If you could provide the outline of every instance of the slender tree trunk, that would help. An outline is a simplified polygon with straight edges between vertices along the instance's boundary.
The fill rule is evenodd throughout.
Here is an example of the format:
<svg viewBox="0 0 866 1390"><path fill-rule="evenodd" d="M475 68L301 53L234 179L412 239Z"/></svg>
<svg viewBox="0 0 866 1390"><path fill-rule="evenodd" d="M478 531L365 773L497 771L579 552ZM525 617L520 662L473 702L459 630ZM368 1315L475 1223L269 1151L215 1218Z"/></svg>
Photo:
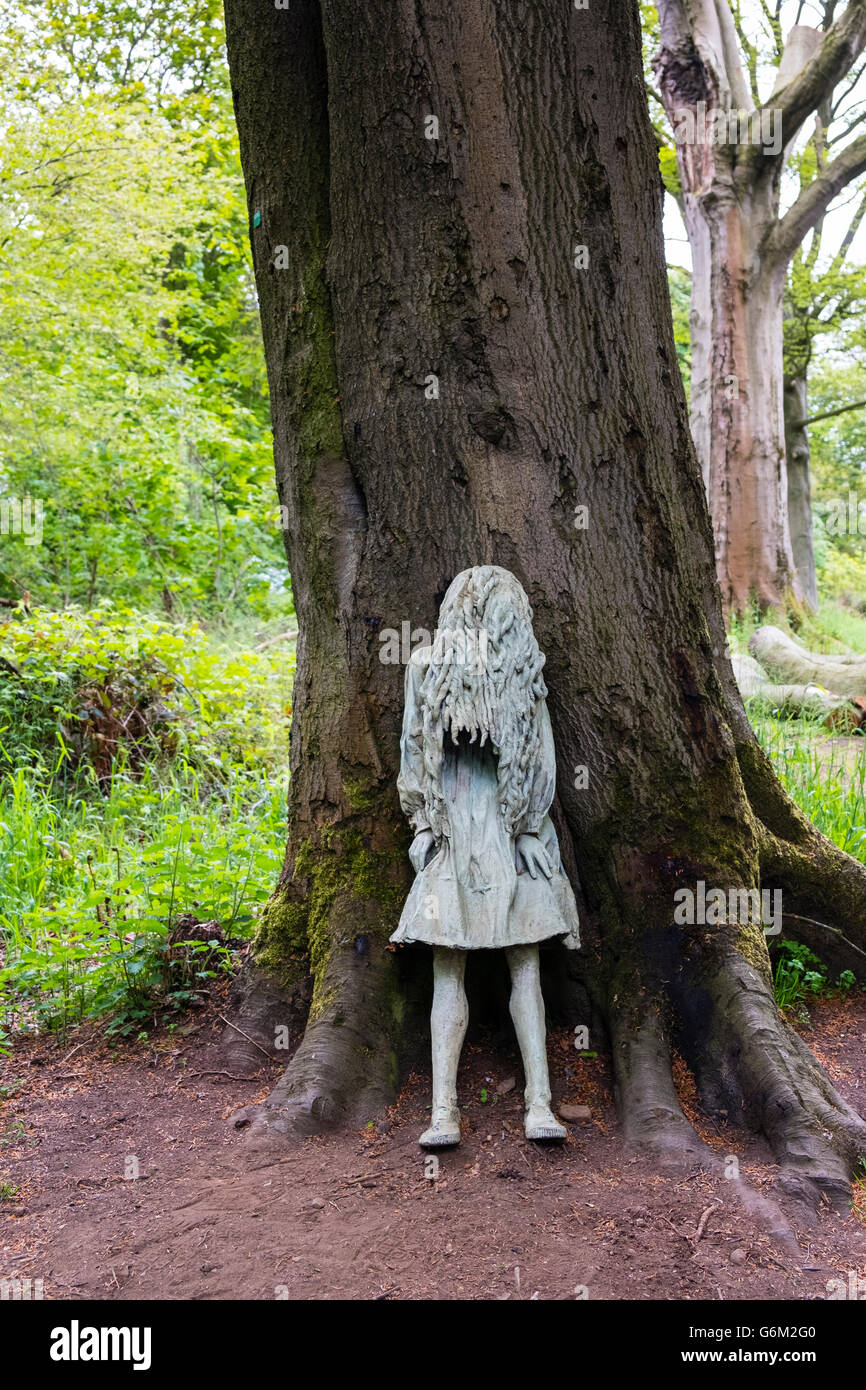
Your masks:
<svg viewBox="0 0 866 1390"><path fill-rule="evenodd" d="M685 199L689 238L693 251L692 306L692 431L701 464L713 522L717 572L726 608L738 613L755 601L762 607L780 606L798 592L789 527L782 387L782 298L784 270L766 275L755 273L756 251L768 222L753 209L751 199L687 194Z"/></svg>
<svg viewBox="0 0 866 1390"><path fill-rule="evenodd" d="M791 534L793 558L806 600L813 609L817 609L818 599L814 550L810 485L810 450L808 432L804 422L807 417L807 380L805 373L786 378L784 391L785 441L787 472L788 515Z"/></svg>
<svg viewBox="0 0 866 1390"><path fill-rule="evenodd" d="M851 2L825 32L798 23L789 31L768 102L758 106L740 60L738 35L728 0L659 0L661 43L654 64L663 101L674 132L686 225L693 253L692 342L692 428L714 523L717 569L725 608L737 612L753 601L763 608L815 600L814 564L807 550L808 499L799 459L789 492L786 474L783 399L782 290L786 267L807 234L817 228L839 192L866 169L866 136L857 136L830 160L824 135L834 109L834 92L866 46L866 7ZM807 159L798 197L780 220L779 195L782 170L803 123L813 113L818 119L810 149L815 157L815 177L810 177ZM791 534L795 527L804 576L798 573ZM825 23L833 19L833 5L824 11ZM789 496L796 513L792 521L788 514ZM843 258L851 239L845 238L839 258Z"/></svg>
<svg viewBox="0 0 866 1390"><path fill-rule="evenodd" d="M675 135L686 227L693 258L691 326L691 425L713 521L717 573L725 609L739 613L755 601L762 607L780 607L801 598L789 533L784 438L782 359L782 309L784 265L763 265L761 249L778 219L779 179L744 152L756 153L749 141L761 133L742 121L732 124L736 94L722 85L720 65L709 56L724 49L725 33L705 34L706 51L699 52L676 4L662 7L662 45L654 63L662 95Z"/></svg>
<svg viewBox="0 0 866 1390"><path fill-rule="evenodd" d="M785 798L751 735L727 660L706 499L691 443L673 342L661 233L661 187L642 83L637 8L628 0L603 0L583 12L555 0L434 6L423 0L294 0L287 11L227 0L228 43L271 388L277 472L301 634L296 685L288 848L284 874L262 922L245 991L252 1020L258 979L277 980L289 996L309 970L315 987L303 1041L260 1121L280 1133L369 1117L392 1091L418 1023L411 1004L429 973L429 958L387 948L410 882L409 835L396 799L404 667L382 660L387 630L434 628L439 601L454 574L471 564L496 563L513 570L528 592L546 669L559 772L554 818L583 915L582 972L609 1029L626 1138L664 1153L701 1152L674 1092L669 1055L676 1039L691 1062L708 1103L745 1116L768 1133L793 1180L841 1192L866 1131L782 1021L773 1000L765 936L758 922L676 925L673 893L698 882L743 887L795 884L798 901L849 913L866 905L866 870L828 845Z"/></svg>

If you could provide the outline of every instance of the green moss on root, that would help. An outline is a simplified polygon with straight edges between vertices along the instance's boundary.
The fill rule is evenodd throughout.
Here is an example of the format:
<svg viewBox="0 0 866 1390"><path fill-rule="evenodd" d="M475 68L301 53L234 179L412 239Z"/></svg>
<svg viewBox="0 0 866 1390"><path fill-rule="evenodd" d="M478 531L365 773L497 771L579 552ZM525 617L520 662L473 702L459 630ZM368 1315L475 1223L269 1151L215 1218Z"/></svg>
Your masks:
<svg viewBox="0 0 866 1390"><path fill-rule="evenodd" d="M308 914L305 903L291 900L287 889L278 889L265 906L262 912L253 946L253 953L257 964L285 987L295 983L308 973L307 921Z"/></svg>
<svg viewBox="0 0 866 1390"><path fill-rule="evenodd" d="M384 944L396 925L405 895L403 867L406 858L402 846L391 850L372 850L366 847L358 828L343 829L325 828L317 845L310 839L303 841L295 858L294 883L276 892L264 909L253 949L257 963L281 980L297 974L299 959L315 978L313 1010L320 1014L327 1002L322 992L324 967L335 940L335 910L340 913L339 923L353 924L352 901L376 902L379 909L372 924L365 915L364 926ZM306 885L301 898L300 891L302 883Z"/></svg>
<svg viewBox="0 0 866 1390"><path fill-rule="evenodd" d="M735 949L745 958L766 982L772 987L772 973L766 937L760 926L745 924L740 927L734 942Z"/></svg>

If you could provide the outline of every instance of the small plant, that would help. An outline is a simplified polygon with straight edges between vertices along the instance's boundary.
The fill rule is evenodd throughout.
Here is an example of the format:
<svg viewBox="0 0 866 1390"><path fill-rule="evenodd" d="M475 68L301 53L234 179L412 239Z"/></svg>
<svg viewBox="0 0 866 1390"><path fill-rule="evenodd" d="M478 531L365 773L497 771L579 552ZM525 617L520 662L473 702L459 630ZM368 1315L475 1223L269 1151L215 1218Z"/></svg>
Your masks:
<svg viewBox="0 0 866 1390"><path fill-rule="evenodd" d="M859 1167L853 1177L852 1189L853 1205L853 1214L866 1226L866 1159L860 1158Z"/></svg>
<svg viewBox="0 0 866 1390"><path fill-rule="evenodd" d="M0 1202L14 1200L18 1195L20 1190L19 1186L10 1182L4 1180L0 1180Z"/></svg>
<svg viewBox="0 0 866 1390"><path fill-rule="evenodd" d="M776 1000L780 1008L787 1009L802 1004L808 995L816 996L827 990L828 982L820 961L817 956L802 944L783 939L779 944L780 956L777 962L774 977L774 989Z"/></svg>
<svg viewBox="0 0 866 1390"><path fill-rule="evenodd" d="M781 1009L798 1008L803 1011L806 998L830 994L834 992L844 994L856 987L857 981L855 974L850 970L840 972L835 986L832 985L822 962L810 949L800 943L784 939L775 947L780 953L774 972L774 990L777 1003Z"/></svg>
<svg viewBox="0 0 866 1390"><path fill-rule="evenodd" d="M153 621L123 610L106 608L92 613L34 611L0 623L0 777L0 940L5 958L0 973L0 1055L7 1051L11 1027L55 1032L61 1040L85 1018L105 1018L110 1031L129 1039L200 1001L217 975L234 971L238 944L254 931L256 906L267 898L280 873L285 839L285 681L292 665L283 658L282 670L254 652L227 651L197 628ZM177 943L177 932L186 925L202 927Z"/></svg>
<svg viewBox="0 0 866 1390"><path fill-rule="evenodd" d="M12 1121L0 1135L0 1148L14 1145L18 1143L23 1139L25 1132L25 1128L23 1122L19 1121Z"/></svg>

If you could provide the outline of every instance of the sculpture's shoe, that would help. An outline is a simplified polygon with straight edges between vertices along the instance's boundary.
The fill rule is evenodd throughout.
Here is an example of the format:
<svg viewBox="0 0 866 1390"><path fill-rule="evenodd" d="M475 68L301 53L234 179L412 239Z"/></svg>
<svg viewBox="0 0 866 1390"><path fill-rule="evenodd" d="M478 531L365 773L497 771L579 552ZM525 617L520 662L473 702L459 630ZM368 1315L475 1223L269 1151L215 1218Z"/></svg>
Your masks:
<svg viewBox="0 0 866 1390"><path fill-rule="evenodd" d="M420 1136L419 1145L424 1148L452 1147L460 1144L461 1135L458 1111L454 1109L439 1107L433 1110L431 1126Z"/></svg>
<svg viewBox="0 0 866 1390"><path fill-rule="evenodd" d="M563 1142L567 1137L567 1129L556 1120L551 1110L545 1105L530 1106L526 1114L525 1121L525 1132L526 1138L533 1141L552 1142Z"/></svg>

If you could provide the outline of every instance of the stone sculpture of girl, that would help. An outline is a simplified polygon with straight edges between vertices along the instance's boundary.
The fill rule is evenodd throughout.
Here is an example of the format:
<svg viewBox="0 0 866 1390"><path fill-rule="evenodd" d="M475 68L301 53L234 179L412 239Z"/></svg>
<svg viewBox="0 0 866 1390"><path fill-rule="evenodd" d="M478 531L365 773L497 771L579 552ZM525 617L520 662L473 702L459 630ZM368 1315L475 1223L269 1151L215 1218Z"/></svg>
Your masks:
<svg viewBox="0 0 866 1390"><path fill-rule="evenodd" d="M560 936L571 948L579 945L577 912L573 892L561 866L556 834L548 813L555 792L555 755L542 672L544 661L532 630L532 611L522 586L508 570L482 565L459 573L445 595L433 644L414 653L407 667L399 792L402 806L416 833L409 854L417 873L392 942L424 942L434 948L434 995L432 1011L433 1096L431 1125L418 1141L425 1149L460 1143L456 1087L457 1066L469 1016L463 982L467 951L504 948L511 975L510 1010L525 1067L525 1136L533 1140L564 1140L567 1132L552 1114L545 1040L545 1016L539 976L538 942Z"/></svg>

